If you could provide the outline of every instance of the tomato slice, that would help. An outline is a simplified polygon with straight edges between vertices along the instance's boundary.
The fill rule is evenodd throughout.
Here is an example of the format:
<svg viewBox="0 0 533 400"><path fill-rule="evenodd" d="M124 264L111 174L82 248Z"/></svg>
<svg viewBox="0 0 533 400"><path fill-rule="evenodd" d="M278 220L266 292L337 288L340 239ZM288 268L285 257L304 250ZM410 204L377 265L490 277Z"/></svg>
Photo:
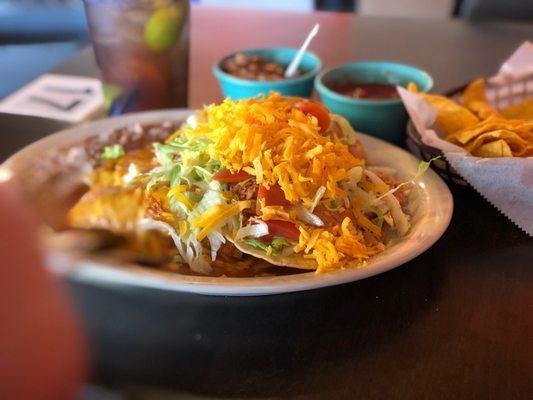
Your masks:
<svg viewBox="0 0 533 400"><path fill-rule="evenodd" d="M295 104L294 107L306 114L310 114L316 117L318 122L318 125L321 131L324 132L328 129L330 122L330 114L328 109L322 104L315 101L306 99L302 101Z"/></svg>
<svg viewBox="0 0 533 400"><path fill-rule="evenodd" d="M290 206L290 202L286 198L284 192L277 183L269 188L263 185L259 186L258 193L258 200L263 199L264 206Z"/></svg>
<svg viewBox="0 0 533 400"><path fill-rule="evenodd" d="M253 176L242 170L235 173L231 173L228 169L223 169L218 172L213 176L213 180L218 181L224 183L234 183L243 181L252 178Z"/></svg>
<svg viewBox="0 0 533 400"><path fill-rule="evenodd" d="M285 237L285 238L297 241L299 238L300 233L298 228L292 222L281 220L269 220L265 222L269 229L269 234L262 238L271 238L275 236Z"/></svg>

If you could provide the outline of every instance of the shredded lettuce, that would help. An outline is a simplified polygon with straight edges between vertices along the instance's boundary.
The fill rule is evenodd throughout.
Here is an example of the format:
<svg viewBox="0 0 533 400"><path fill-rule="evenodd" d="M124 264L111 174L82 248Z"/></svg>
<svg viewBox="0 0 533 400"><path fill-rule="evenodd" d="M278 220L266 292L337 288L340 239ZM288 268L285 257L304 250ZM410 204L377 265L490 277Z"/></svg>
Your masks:
<svg viewBox="0 0 533 400"><path fill-rule="evenodd" d="M148 178L148 180L146 188L147 191L150 191L153 186L158 183L168 181L169 168L167 167L156 167L147 173L142 175L143 176Z"/></svg>
<svg viewBox="0 0 533 400"><path fill-rule="evenodd" d="M324 223L318 215L314 214L301 205L298 205L293 208L296 212L296 217L301 221L307 224L320 227L325 225L324 224Z"/></svg>
<svg viewBox="0 0 533 400"><path fill-rule="evenodd" d="M209 140L200 138L188 138L184 136L179 136L168 144L154 144L154 150L157 159L162 166L154 169L147 174L150 178L147 189L160 182L168 182L170 191L180 185L186 185L188 190L182 190L178 193L173 193L170 197L170 206L171 210L187 217L191 215L191 204L201 203L193 211L192 215L198 215L213 205L221 204L220 196L211 192L221 192L221 184L211 185L212 177L221 167L219 160L212 160L206 152Z"/></svg>
<svg viewBox="0 0 533 400"><path fill-rule="evenodd" d="M267 224L263 221L257 219L256 223L242 227L238 230L234 240L240 240L244 238L255 238L264 236L269 234L269 230Z"/></svg>
<svg viewBox="0 0 533 400"><path fill-rule="evenodd" d="M204 254L204 250L202 244L195 237L191 235L187 240L188 252L190 258L186 260L192 270L203 273L207 273L211 271L212 267L206 256ZM191 248L195 250L189 252Z"/></svg>
<svg viewBox="0 0 533 400"><path fill-rule="evenodd" d="M183 178L182 175L182 167L180 164L176 164L170 169L169 174L169 180L170 188L172 188L180 184L181 184Z"/></svg>
<svg viewBox="0 0 533 400"><path fill-rule="evenodd" d="M275 252L279 252L283 250L283 247L288 246L290 246L290 244L285 238L281 237L275 237L272 239L271 246Z"/></svg>
<svg viewBox="0 0 533 400"><path fill-rule="evenodd" d="M187 242L192 244L197 249L199 248L197 243L196 237L200 230L199 228L194 228L191 221L197 216L202 214L209 209L216 205L222 204L226 203L221 196L221 192L210 188L203 196L194 209L190 211L189 209L184 210L184 214L187 216L188 224L190 228ZM221 245L225 243L225 239L219 230L213 230L207 237L209 241L211 250L211 259L215 261L217 253Z"/></svg>
<svg viewBox="0 0 533 400"><path fill-rule="evenodd" d="M322 198L326 191L326 189L324 186L320 186L315 194L315 195L313 199L312 204L309 210L312 213Z"/></svg>
<svg viewBox="0 0 533 400"><path fill-rule="evenodd" d="M176 198L176 197L172 196L169 200L169 207L170 211L180 218L184 218L188 215L189 211L189 210L186 204ZM190 196L187 192L182 194L189 200Z"/></svg>
<svg viewBox="0 0 533 400"><path fill-rule="evenodd" d="M158 230L167 233L172 239L181 257L190 267L193 271L206 274L212 270L211 265L204 255L201 243L191 236L188 238L187 243L184 243L172 226L164 222L155 220L148 218L140 220L137 226L138 231L151 230Z"/></svg>
<svg viewBox="0 0 533 400"><path fill-rule="evenodd" d="M157 143L153 143L154 153L158 162L163 166L169 166L173 164L178 149L172 145L168 144Z"/></svg>
<svg viewBox="0 0 533 400"><path fill-rule="evenodd" d="M403 212L399 203L395 196L389 193L377 199L376 201L382 198L384 203L386 204L390 211L392 217L394 221L395 226L398 232L402 236L406 234L410 227L410 224L407 216ZM365 170L366 176L376 185L380 184L384 184L383 180L370 170Z"/></svg>
<svg viewBox="0 0 533 400"><path fill-rule="evenodd" d="M163 166L167 166L171 168L168 177L171 189L177 185L185 184L198 186L203 190L207 190L214 174L220 170L221 166L220 162L211 158L206 152L206 148L208 141L203 139L192 139L185 141L184 137L179 137L170 144L163 145L161 144L154 145L154 149L157 159Z"/></svg>
<svg viewBox="0 0 533 400"><path fill-rule="evenodd" d="M191 220L197 216L202 214L213 206L221 204L225 204L225 202L221 196L221 192L216 190L211 189L206 191L202 198L195 208L190 212L188 214L188 219Z"/></svg>
<svg viewBox="0 0 533 400"><path fill-rule="evenodd" d="M198 152L205 150L210 142L208 139L200 137L189 137L182 135L175 138L172 142L167 145L172 147L176 150L187 150L191 151Z"/></svg>
<svg viewBox="0 0 533 400"><path fill-rule="evenodd" d="M271 242L262 241L257 239L247 239L243 240L245 243L254 248L264 251L269 255L278 255L282 251L284 247L291 245L285 238L279 237L274 237Z"/></svg>
<svg viewBox="0 0 533 400"><path fill-rule="evenodd" d="M217 255L217 253L222 244L223 244L227 241L226 240L223 235L219 232L218 231L214 231L207 235L208 240L210 244L211 254L211 260L215 262Z"/></svg>
<svg viewBox="0 0 533 400"><path fill-rule="evenodd" d="M441 156L438 156L431 158L429 161L421 162L419 164L416 176L412 179L415 179L420 176L424 174L430 166L431 163L436 160L441 158Z"/></svg>
<svg viewBox="0 0 533 400"><path fill-rule="evenodd" d="M432 162L442 157L437 155L436 157L432 158L428 161L420 162L418 167L417 172L410 180L403 182L385 193L379 196L376 200L380 200L394 193L402 187L406 185L412 184L418 178L424 174L427 170Z"/></svg>
<svg viewBox="0 0 533 400"><path fill-rule="evenodd" d="M263 251L268 252L269 244L260 240L256 239L244 239L243 241L250 246L256 249L262 250Z"/></svg>
<svg viewBox="0 0 533 400"><path fill-rule="evenodd" d="M193 174L194 172L196 179L204 182L207 183L211 182L214 172L212 172L205 168L198 165L193 166Z"/></svg>
<svg viewBox="0 0 533 400"><path fill-rule="evenodd" d="M119 144L114 144L116 145L105 146L100 156L100 158L108 160L116 159L121 157L125 154L123 146Z"/></svg>

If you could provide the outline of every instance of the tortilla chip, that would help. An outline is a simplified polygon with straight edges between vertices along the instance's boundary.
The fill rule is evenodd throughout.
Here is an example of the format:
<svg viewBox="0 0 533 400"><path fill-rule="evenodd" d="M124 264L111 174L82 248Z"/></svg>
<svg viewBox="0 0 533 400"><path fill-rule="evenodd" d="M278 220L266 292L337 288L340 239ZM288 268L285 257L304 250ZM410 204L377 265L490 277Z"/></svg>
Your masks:
<svg viewBox="0 0 533 400"><path fill-rule="evenodd" d="M418 94L437 109L437 116L435 124L448 141L464 148L474 155L482 157L528 157L533 155L533 99L528 99L499 111L493 108L486 97L485 88L485 80L481 78L476 80L468 85L463 93L461 104L456 103L453 99L441 96L422 93ZM407 89L416 93L416 86L409 85Z"/></svg>
<svg viewBox="0 0 533 400"><path fill-rule="evenodd" d="M533 145L533 124L523 124L523 125L514 129L513 129L520 137L531 145Z"/></svg>
<svg viewBox="0 0 533 400"><path fill-rule="evenodd" d="M411 82L413 81L409 82L407 86L407 90L413 93L417 93L419 92L418 87L415 82Z"/></svg>
<svg viewBox="0 0 533 400"><path fill-rule="evenodd" d="M466 108L458 104L453 100L443 96L421 93L420 95L428 102L437 109L437 116L435 124L440 131L446 136L450 135L456 132L471 126L479 122L478 118Z"/></svg>
<svg viewBox="0 0 533 400"><path fill-rule="evenodd" d="M464 106L474 113L477 117L483 120L492 116L500 117L500 113L490 105L486 97L485 90L485 80L482 77L469 84L463 93L462 104Z"/></svg>
<svg viewBox="0 0 533 400"><path fill-rule="evenodd" d="M527 126L523 127L524 123L521 121L512 121L490 116L489 118L474 125L446 137L447 140L455 144L464 145L478 136L484 133L503 129L510 130L515 132L520 131L527 131Z"/></svg>
<svg viewBox="0 0 533 400"><path fill-rule="evenodd" d="M515 132L524 140L530 144L531 145L533 145L533 131L524 131L516 130Z"/></svg>
<svg viewBox="0 0 533 400"><path fill-rule="evenodd" d="M512 153L510 148L508 144L502 139L494 141L482 145L472 151L472 155L479 157L488 157L492 158L497 157L512 157Z"/></svg>
<svg viewBox="0 0 533 400"><path fill-rule="evenodd" d="M529 98L521 102L507 107L500 110L500 112L505 118L512 119L516 119L523 120L529 122L533 122L533 98Z"/></svg>
<svg viewBox="0 0 533 400"><path fill-rule="evenodd" d="M476 137L476 138L465 145L465 149L473 154L474 150L475 150L485 144L491 142L498 140L504 140L508 145L513 156L520 156L525 153L527 147L527 143L522 139L515 132L508 130L502 129L484 133Z"/></svg>

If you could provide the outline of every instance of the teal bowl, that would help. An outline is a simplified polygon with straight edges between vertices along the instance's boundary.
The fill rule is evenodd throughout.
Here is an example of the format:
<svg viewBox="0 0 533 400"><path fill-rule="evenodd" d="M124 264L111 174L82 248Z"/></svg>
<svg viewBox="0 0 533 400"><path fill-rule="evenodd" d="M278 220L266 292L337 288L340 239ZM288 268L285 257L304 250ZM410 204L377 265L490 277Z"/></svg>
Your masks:
<svg viewBox="0 0 533 400"><path fill-rule="evenodd" d="M310 97L313 90L313 83L314 79L320 70L322 65L320 59L314 54L310 52L306 52L303 57L299 68L304 73L297 77L280 81L262 81L245 79L234 76L223 71L221 67L222 63L227 59L234 56L236 52L225 57L213 67L213 72L218 80L224 96L234 99L241 99L254 97L261 94L268 94L273 91L281 93L283 95L293 96ZM249 55L260 55L266 60L275 62L282 65L287 66L291 61L297 52L297 49L285 48L266 48L264 49L255 49L240 52Z"/></svg>
<svg viewBox="0 0 533 400"><path fill-rule="evenodd" d="M433 85L433 80L429 74L415 67L403 64L387 62L372 62L368 61L349 64L322 72L315 80L315 87L321 97L323 103L334 113L344 116L357 131L364 132L396 144L402 144L405 139L405 132L408 116L401 99L354 99L336 92L330 88L335 85L341 85L347 82L370 83L377 83L395 85L406 87L409 82L414 82L420 91L429 91Z"/></svg>

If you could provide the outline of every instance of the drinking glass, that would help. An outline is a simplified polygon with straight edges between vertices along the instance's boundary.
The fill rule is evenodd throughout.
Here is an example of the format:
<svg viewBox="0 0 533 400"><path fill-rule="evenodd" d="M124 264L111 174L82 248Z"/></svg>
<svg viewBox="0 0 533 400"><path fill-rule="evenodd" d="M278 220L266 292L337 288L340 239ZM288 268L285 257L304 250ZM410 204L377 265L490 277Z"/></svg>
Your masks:
<svg viewBox="0 0 533 400"><path fill-rule="evenodd" d="M133 111L181 107L185 107L187 102L189 33L189 0L84 0L85 8L97 63L101 71L106 107L111 115Z"/></svg>

